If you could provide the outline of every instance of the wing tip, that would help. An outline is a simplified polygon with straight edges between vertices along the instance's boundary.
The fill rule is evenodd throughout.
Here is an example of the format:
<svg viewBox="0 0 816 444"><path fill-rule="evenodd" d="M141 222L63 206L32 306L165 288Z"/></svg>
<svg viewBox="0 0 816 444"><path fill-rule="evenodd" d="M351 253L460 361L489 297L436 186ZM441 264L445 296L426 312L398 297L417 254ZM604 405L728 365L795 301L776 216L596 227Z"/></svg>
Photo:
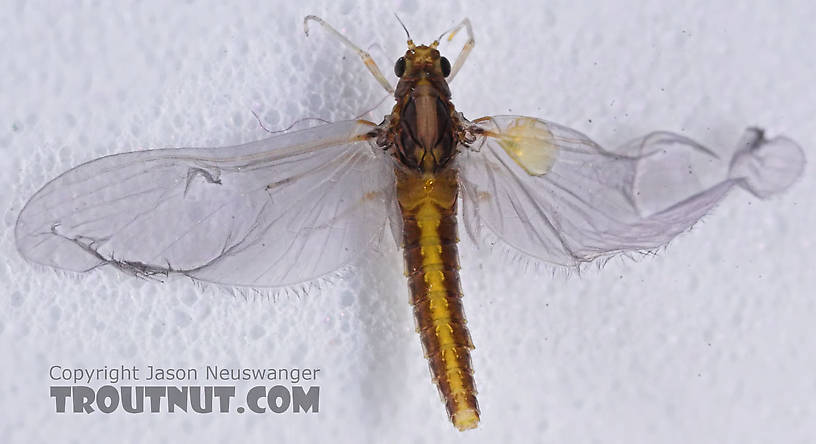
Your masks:
<svg viewBox="0 0 816 444"><path fill-rule="evenodd" d="M764 129L756 127L750 127L745 131L738 145L738 149L731 162L729 176L737 180L741 187L761 198L766 198L780 193L791 187L803 174L806 163L805 153L801 146L786 136L778 136L771 139L766 138Z"/></svg>

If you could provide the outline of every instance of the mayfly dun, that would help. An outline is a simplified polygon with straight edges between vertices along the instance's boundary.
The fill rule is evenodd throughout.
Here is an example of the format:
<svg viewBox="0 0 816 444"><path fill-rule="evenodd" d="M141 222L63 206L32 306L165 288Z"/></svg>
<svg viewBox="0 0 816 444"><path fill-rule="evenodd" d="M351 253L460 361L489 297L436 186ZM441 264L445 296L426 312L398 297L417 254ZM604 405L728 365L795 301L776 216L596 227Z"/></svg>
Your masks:
<svg viewBox="0 0 816 444"><path fill-rule="evenodd" d="M453 425L460 430L475 428L481 420L470 354L474 347L466 325L459 275L458 245L460 232L467 241L502 249L551 267L575 267L614 255L657 250L698 221L735 186L763 198L787 189L803 171L804 153L786 137L767 138L761 129L748 128L732 154L723 158L693 140L668 132L654 132L609 152L578 131L535 117L500 115L468 120L453 105L449 84L460 71L475 43L467 18L428 45L416 45L408 35L407 50L395 63L396 88L387 80L371 57L323 20L309 15L304 23L319 26L359 55L376 80L397 100L392 110L379 124L364 120L340 121L232 147L147 150L107 156L80 165L51 180L30 199L19 216L15 231L18 250L31 262L82 273L106 265L140 276L183 275L198 281L229 287L283 289L329 278L379 246L388 225L404 255L406 275L418 331L432 375ZM468 39L453 63L439 53L439 39L464 30Z"/></svg>

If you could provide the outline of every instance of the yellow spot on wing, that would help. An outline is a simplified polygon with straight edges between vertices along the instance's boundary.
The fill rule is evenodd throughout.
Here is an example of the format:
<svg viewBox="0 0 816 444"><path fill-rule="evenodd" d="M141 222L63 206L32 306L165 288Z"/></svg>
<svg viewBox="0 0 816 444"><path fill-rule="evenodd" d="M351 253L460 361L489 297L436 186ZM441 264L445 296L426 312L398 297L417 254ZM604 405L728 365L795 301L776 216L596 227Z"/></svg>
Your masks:
<svg viewBox="0 0 816 444"><path fill-rule="evenodd" d="M556 160L558 149L552 133L546 124L535 119L522 117L517 119L504 131L498 136L498 142L509 156L530 175L539 176L548 173Z"/></svg>

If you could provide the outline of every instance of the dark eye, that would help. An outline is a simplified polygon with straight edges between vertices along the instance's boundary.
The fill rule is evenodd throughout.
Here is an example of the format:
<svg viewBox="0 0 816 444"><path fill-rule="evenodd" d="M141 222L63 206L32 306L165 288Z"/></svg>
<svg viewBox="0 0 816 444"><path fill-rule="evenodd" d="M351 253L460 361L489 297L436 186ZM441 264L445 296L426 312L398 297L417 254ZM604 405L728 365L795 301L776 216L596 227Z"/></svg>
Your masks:
<svg viewBox="0 0 816 444"><path fill-rule="evenodd" d="M401 77L404 73L406 66L406 62L404 57L400 57L396 62L394 67L394 71L397 77Z"/></svg>
<svg viewBox="0 0 816 444"><path fill-rule="evenodd" d="M442 56L440 60L441 70L444 77L448 77L451 71L451 67L449 62L447 58Z"/></svg>

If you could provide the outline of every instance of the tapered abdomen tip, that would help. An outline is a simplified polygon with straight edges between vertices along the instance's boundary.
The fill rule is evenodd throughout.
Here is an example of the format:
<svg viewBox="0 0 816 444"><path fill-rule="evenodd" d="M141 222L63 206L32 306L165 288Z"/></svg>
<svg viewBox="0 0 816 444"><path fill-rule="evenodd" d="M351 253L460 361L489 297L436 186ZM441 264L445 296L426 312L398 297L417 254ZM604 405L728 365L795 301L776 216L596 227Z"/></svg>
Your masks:
<svg viewBox="0 0 816 444"><path fill-rule="evenodd" d="M463 431L473 429L477 427L479 423L479 413L475 410L471 408L466 408L452 414L452 421L454 425L459 431Z"/></svg>

